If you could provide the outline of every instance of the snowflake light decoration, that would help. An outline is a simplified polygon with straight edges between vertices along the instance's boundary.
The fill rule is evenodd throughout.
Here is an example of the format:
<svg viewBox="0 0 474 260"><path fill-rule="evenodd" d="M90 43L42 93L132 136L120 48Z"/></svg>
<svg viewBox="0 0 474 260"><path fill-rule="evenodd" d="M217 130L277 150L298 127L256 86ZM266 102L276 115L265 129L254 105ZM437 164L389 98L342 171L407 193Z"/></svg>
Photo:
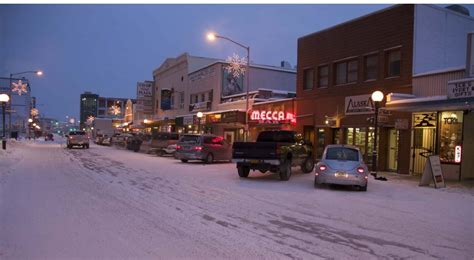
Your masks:
<svg viewBox="0 0 474 260"><path fill-rule="evenodd" d="M14 86L12 90L12 92L16 92L21 96L23 92L26 93L27 93L27 84L22 82L22 80L19 80L18 83L13 82L12 85Z"/></svg>
<svg viewBox="0 0 474 260"><path fill-rule="evenodd" d="M92 124L95 119L95 117L91 115L87 118L86 124L87 122L88 125L92 125Z"/></svg>
<svg viewBox="0 0 474 260"><path fill-rule="evenodd" d="M32 108L30 112L32 117L34 117L38 115L39 113L38 109L34 108Z"/></svg>
<svg viewBox="0 0 474 260"><path fill-rule="evenodd" d="M240 77L240 76L245 74L246 70L247 60L245 57L240 58L237 54L234 53L232 57L227 57L227 62L229 62L229 65L225 67L225 68L229 74L230 73L236 78Z"/></svg>
<svg viewBox="0 0 474 260"><path fill-rule="evenodd" d="M112 105L109 109L111 114L116 115L120 114L121 112L121 111L120 107L116 105Z"/></svg>

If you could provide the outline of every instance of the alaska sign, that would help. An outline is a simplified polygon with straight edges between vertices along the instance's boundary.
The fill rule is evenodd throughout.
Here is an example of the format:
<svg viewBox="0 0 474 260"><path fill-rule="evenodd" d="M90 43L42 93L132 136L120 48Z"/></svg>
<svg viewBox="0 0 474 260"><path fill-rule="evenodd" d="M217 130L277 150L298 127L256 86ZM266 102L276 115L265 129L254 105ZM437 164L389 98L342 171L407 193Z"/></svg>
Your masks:
<svg viewBox="0 0 474 260"><path fill-rule="evenodd" d="M374 106L369 93L365 95L351 96L347 96L345 99L345 115L369 114L374 114Z"/></svg>

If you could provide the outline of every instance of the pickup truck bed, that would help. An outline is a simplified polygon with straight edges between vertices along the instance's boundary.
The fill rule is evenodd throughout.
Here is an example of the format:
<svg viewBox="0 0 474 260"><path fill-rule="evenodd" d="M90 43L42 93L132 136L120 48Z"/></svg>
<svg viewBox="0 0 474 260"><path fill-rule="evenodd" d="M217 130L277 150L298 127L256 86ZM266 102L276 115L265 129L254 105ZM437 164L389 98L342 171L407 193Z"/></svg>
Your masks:
<svg viewBox="0 0 474 260"><path fill-rule="evenodd" d="M233 162L236 162L239 176L244 178L248 177L250 170L258 170L261 172L271 171L272 172L278 172L281 180L288 180L291 175L291 166L301 166L304 173L310 173L315 165L312 156L312 147L308 142L304 142L299 134L292 131L264 131L259 134L256 142L234 142L233 146L232 155Z"/></svg>

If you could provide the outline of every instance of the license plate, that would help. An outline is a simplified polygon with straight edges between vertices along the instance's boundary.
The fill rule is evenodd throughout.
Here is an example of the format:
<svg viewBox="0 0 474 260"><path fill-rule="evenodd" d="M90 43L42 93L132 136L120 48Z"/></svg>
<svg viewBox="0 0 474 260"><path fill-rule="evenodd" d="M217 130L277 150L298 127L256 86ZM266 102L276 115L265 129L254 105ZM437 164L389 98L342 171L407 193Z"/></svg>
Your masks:
<svg viewBox="0 0 474 260"><path fill-rule="evenodd" d="M348 177L348 174L343 172L336 172L335 175L337 177Z"/></svg>
<svg viewBox="0 0 474 260"><path fill-rule="evenodd" d="M260 161L258 160L250 160L250 163L252 164L256 164Z"/></svg>

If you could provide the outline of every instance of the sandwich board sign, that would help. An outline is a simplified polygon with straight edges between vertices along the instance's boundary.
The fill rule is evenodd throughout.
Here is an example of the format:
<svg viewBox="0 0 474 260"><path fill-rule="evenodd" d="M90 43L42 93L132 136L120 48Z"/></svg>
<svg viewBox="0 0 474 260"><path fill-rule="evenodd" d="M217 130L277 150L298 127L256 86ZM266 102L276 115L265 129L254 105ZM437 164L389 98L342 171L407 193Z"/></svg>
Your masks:
<svg viewBox="0 0 474 260"><path fill-rule="evenodd" d="M429 156L428 160L426 160L422 177L419 186L429 186L432 180L434 183L435 188L442 188L446 187L444 180L444 178L441 167L440 159L438 155L432 155L434 156Z"/></svg>

